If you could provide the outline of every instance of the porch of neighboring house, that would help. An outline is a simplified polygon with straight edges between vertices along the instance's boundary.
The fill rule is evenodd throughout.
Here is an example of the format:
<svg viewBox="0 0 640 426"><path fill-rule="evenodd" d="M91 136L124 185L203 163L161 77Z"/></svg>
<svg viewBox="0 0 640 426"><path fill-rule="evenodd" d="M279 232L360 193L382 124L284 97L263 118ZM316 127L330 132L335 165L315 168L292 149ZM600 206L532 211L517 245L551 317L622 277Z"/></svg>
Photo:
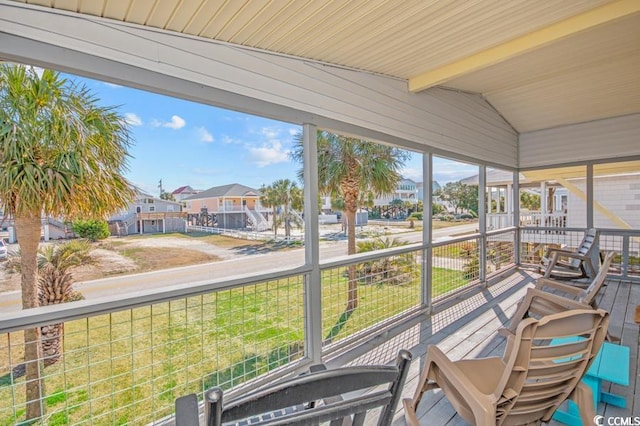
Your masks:
<svg viewBox="0 0 640 426"><path fill-rule="evenodd" d="M187 212L154 212L150 213L136 213L136 229L139 234L167 233L176 232L185 232L187 223L186 224Z"/></svg>

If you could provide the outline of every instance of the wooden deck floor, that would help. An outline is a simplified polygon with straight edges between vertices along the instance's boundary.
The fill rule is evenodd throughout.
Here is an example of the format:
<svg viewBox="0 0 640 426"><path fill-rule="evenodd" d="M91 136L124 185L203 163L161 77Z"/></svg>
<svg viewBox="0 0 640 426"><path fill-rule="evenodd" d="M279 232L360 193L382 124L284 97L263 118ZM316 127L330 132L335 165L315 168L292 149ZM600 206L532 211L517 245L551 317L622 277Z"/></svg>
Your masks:
<svg viewBox="0 0 640 426"><path fill-rule="evenodd" d="M537 275L528 271L518 270L514 274L484 290L478 290L451 306L443 307L431 317L424 316L411 324L407 324L361 346L357 350L328 361L329 365L349 365L391 363L400 348L410 349L414 357L402 397L412 397L422 368L427 347L434 344L445 351L451 359L502 355L505 339L497 334L497 330L503 326L514 311L518 302ZM597 408L599 414L608 417L640 417L640 386L638 362L639 327L634 321L635 307L640 304L640 284L608 279L607 285L599 296L598 306L609 311L611 315L610 331L622 337L622 344L630 348L630 383L628 387L606 384L617 394L626 395L627 405L624 409L604 404ZM456 413L441 391L432 391L425 394L418 409L422 425L452 425L467 424ZM401 406L393 422L399 425L405 424Z"/></svg>

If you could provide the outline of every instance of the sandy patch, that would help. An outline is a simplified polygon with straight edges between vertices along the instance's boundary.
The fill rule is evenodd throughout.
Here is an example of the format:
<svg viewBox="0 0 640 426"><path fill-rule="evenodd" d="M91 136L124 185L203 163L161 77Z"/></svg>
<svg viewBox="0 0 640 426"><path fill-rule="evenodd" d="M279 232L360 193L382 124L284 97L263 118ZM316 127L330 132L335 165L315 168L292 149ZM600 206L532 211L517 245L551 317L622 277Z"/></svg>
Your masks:
<svg viewBox="0 0 640 426"><path fill-rule="evenodd" d="M185 249L193 250L216 256L223 260L233 258L239 256L231 250L213 245L208 243L186 238L174 237L155 237L151 238L142 238L113 240L125 242L127 245L120 246L118 250L128 247L149 247Z"/></svg>

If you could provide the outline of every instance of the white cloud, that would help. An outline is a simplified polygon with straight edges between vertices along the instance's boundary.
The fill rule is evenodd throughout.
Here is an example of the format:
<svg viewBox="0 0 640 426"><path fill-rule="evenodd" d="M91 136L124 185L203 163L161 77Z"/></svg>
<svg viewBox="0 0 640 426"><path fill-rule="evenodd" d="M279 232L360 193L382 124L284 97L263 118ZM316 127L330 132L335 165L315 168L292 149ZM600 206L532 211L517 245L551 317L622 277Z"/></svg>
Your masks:
<svg viewBox="0 0 640 426"><path fill-rule="evenodd" d="M173 115L170 121L166 122L161 121L154 118L150 123L151 126L156 127L163 127L170 128L176 130L183 128L186 124L186 121L178 115Z"/></svg>
<svg viewBox="0 0 640 426"><path fill-rule="evenodd" d="M290 136L295 136L300 133L301 133L301 129L292 127L291 129L290 127L288 131Z"/></svg>
<svg viewBox="0 0 640 426"><path fill-rule="evenodd" d="M197 130L201 141L204 142L210 143L214 141L214 139L210 132L204 127L198 127Z"/></svg>
<svg viewBox="0 0 640 426"><path fill-rule="evenodd" d="M162 125L166 127L176 130L182 128L186 125L186 121L184 119L177 115L173 115L170 122L167 122Z"/></svg>
<svg viewBox="0 0 640 426"><path fill-rule="evenodd" d="M289 151L283 148L282 143L276 140L272 140L262 144L260 147L248 147L248 159L259 167L261 168L270 165L289 161Z"/></svg>
<svg viewBox="0 0 640 426"><path fill-rule="evenodd" d="M476 166L462 163L452 162L447 164L434 164L433 171L434 180L438 181L440 184L444 184L448 182L457 181L478 174L478 167Z"/></svg>
<svg viewBox="0 0 640 426"><path fill-rule="evenodd" d="M260 129L260 134L268 139L273 139L277 137L280 132L281 129L276 127L264 127Z"/></svg>
<svg viewBox="0 0 640 426"><path fill-rule="evenodd" d="M125 120L129 125L134 126L139 126L143 124L142 120L137 114L133 113L125 113Z"/></svg>
<svg viewBox="0 0 640 426"><path fill-rule="evenodd" d="M223 135L225 136L222 136L221 142L225 144L237 144L242 142L227 135Z"/></svg>
<svg viewBox="0 0 640 426"><path fill-rule="evenodd" d="M422 177L422 170L419 170L415 168L406 168L400 171L403 178L410 179L416 182L422 182L423 178Z"/></svg>

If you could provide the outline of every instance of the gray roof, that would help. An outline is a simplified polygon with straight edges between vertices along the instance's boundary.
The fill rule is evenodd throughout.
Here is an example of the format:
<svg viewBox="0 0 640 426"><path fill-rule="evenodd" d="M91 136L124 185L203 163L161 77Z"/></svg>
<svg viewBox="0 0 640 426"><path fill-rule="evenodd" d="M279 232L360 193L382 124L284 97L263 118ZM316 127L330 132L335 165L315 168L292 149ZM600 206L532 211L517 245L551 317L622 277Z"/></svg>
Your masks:
<svg viewBox="0 0 640 426"><path fill-rule="evenodd" d="M168 200L160 198L148 193L138 190L135 195L134 198L136 201L145 198L149 198L159 202L169 203L170 204L181 205L181 203L176 201Z"/></svg>
<svg viewBox="0 0 640 426"><path fill-rule="evenodd" d="M193 200L207 198L222 197L226 196L228 197L249 196L247 195L256 196L260 196L260 191L241 184L233 183L235 184L230 184L221 186L213 187L185 198L182 200Z"/></svg>
<svg viewBox="0 0 640 426"><path fill-rule="evenodd" d="M505 184L513 182L513 172L499 169L487 169L486 178L487 184ZM479 181L479 175L477 174L460 180L461 183L469 185L478 185ZM521 181L523 179L523 175L521 173L519 176Z"/></svg>

